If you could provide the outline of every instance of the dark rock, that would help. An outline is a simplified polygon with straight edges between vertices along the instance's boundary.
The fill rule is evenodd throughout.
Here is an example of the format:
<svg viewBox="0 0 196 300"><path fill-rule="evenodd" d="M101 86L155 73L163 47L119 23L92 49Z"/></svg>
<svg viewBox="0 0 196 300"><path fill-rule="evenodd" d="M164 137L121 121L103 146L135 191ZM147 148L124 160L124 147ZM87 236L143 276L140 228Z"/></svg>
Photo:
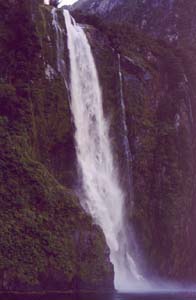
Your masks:
<svg viewBox="0 0 196 300"><path fill-rule="evenodd" d="M50 5L57 7L59 3L59 0L50 0Z"/></svg>

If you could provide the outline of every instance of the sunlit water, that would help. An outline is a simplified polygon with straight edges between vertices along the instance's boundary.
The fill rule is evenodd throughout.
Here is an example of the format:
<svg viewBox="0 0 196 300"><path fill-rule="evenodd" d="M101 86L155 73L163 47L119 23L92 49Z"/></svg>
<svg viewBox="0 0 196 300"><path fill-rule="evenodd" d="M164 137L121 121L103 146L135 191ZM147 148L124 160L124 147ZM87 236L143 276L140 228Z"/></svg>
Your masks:
<svg viewBox="0 0 196 300"><path fill-rule="evenodd" d="M44 294L36 295L27 295L23 294L19 295L9 294L1 294L0 296L0 300L195 300L196 298L196 292L178 292L174 291L176 292L152 293L146 293L148 294L142 293L131 294L109 293L89 293L67 294L53 293L42 295Z"/></svg>

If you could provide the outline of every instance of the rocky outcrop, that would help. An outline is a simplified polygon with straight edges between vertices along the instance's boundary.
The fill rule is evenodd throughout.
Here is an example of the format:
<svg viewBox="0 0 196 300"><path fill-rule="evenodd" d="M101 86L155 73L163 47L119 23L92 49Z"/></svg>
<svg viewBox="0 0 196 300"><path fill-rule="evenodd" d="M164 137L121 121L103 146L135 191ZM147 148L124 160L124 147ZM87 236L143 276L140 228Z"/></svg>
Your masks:
<svg viewBox="0 0 196 300"><path fill-rule="evenodd" d="M113 9L123 3L123 1L121 0L104 0L100 1L92 0L94 1L88 0L81 0L72 5L73 9L79 9L86 10L92 14L99 14L103 16L105 16L109 14Z"/></svg>
<svg viewBox="0 0 196 300"><path fill-rule="evenodd" d="M177 44L183 42L184 46L188 43L195 44L195 21L196 5L193 0L188 1L184 0L180 1L176 0L150 0L146 1L138 0L140 1L120 0L80 0L72 6L72 10L82 10L85 14L98 15L107 22L117 21L120 23L127 23L153 37L163 39L170 43Z"/></svg>

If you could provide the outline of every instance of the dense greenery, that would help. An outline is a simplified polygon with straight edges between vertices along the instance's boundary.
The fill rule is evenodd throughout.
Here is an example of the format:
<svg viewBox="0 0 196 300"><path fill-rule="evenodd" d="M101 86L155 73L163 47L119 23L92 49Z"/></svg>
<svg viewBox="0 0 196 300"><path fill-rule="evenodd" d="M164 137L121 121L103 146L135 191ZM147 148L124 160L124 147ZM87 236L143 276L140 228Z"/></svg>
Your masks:
<svg viewBox="0 0 196 300"><path fill-rule="evenodd" d="M113 272L109 259L109 255L102 232L93 224L91 219L82 209L73 187L76 183L75 156L73 141L73 133L68 102L68 94L63 81L56 67L56 37L52 23L50 9L36 2L21 1L16 1L10 8L10 2L0 1L0 9L2 17L0 21L0 38L2 42L0 49L0 169L0 224L1 228L0 239L0 279L1 289L10 290L99 288L105 286L109 288L113 286ZM52 73L45 72L48 64Z"/></svg>

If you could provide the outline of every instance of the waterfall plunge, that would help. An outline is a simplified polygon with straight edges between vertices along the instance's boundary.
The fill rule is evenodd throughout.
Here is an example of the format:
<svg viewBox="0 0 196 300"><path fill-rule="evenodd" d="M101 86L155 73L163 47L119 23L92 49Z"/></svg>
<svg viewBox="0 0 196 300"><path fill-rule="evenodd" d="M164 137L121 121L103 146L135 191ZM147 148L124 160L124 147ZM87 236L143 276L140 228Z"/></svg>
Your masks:
<svg viewBox="0 0 196 300"><path fill-rule="evenodd" d="M114 267L115 279L115 288L119 290L130 290L139 288L143 286L144 281L139 272L133 257L130 254L127 236L124 221L124 194L119 184L118 176L118 172L114 164L111 145L109 139L109 132L107 123L103 113L102 96L95 64L89 43L85 34L81 27L77 25L67 10L63 11L67 29L68 41L68 46L70 58L71 104L71 109L76 129L75 138L77 157L79 167L81 172L84 195L80 198L81 203L88 213L90 213L94 220L102 229L105 235L106 241L110 249L110 259ZM53 13L53 20L55 19Z"/></svg>

